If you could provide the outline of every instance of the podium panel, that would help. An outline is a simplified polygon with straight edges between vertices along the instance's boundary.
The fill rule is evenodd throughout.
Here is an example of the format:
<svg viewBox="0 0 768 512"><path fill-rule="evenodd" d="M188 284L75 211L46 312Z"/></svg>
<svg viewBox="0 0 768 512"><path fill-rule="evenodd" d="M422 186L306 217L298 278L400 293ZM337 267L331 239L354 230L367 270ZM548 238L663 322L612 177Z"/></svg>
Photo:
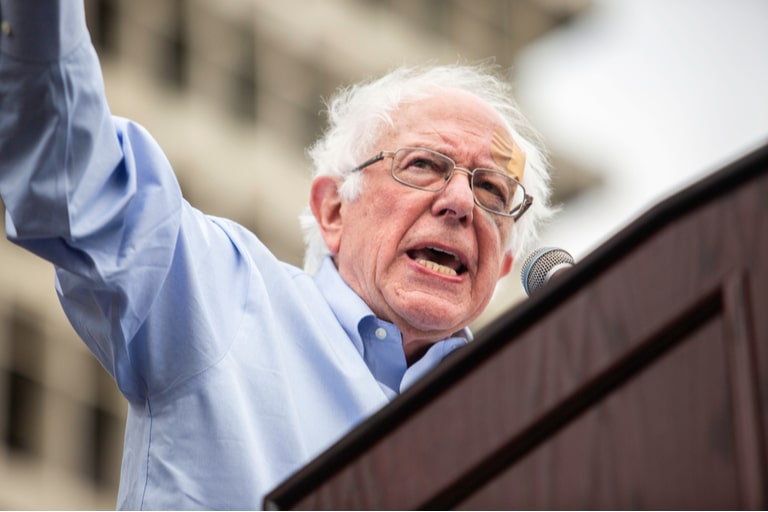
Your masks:
<svg viewBox="0 0 768 512"><path fill-rule="evenodd" d="M657 205L556 280L477 334L475 342L459 351L421 381L267 496L265 506L274 509L755 509L768 507L768 194L768 149L767 145Z"/></svg>

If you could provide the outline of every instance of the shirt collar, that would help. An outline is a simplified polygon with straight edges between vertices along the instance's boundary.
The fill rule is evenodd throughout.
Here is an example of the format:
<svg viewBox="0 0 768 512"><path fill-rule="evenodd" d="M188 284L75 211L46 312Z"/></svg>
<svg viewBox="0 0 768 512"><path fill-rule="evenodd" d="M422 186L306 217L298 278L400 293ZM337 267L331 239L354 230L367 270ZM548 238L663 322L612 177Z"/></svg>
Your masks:
<svg viewBox="0 0 768 512"><path fill-rule="evenodd" d="M374 376L390 399L396 394L408 387L416 380L434 367L450 353L471 341L473 336L469 328L462 329L449 338L436 343L429 348L426 354L410 367L406 367L404 356L400 351L398 358L390 349L383 347L384 339L376 341L371 333L378 329L384 329L390 342L395 338L401 340L401 334L395 325L376 318L371 309L341 277L331 257L327 256L323 261L314 278L321 293L325 298L343 328Z"/></svg>
<svg viewBox="0 0 768 512"><path fill-rule="evenodd" d="M341 277L331 257L327 256L323 261L314 278L321 293L325 298L339 322L359 352L363 357L364 351L362 339L358 328L365 317L375 317L372 311L367 305Z"/></svg>

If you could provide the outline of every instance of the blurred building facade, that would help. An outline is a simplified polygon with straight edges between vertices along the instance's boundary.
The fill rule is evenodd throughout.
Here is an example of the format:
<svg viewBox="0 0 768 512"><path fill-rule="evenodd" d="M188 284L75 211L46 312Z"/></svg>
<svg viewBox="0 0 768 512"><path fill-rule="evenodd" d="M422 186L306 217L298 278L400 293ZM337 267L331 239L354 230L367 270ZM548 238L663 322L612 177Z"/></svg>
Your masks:
<svg viewBox="0 0 768 512"><path fill-rule="evenodd" d="M492 58L504 68L512 67L519 49L589 8L589 0L336 0L327 2L251 0L86 0L88 23L103 66L107 95L114 114L132 118L147 127L165 149L188 200L203 211L235 219L255 232L279 257L300 267L304 248L297 218L305 203L311 175L304 151L323 128L322 101L341 85L381 73L398 64L473 62ZM112 381L80 342L61 311L53 289L53 271L50 265L16 248L3 238L0 242L0 482L0 509L108 509L114 507L122 449L125 403ZM589 177L556 160L556 202L589 185Z"/></svg>

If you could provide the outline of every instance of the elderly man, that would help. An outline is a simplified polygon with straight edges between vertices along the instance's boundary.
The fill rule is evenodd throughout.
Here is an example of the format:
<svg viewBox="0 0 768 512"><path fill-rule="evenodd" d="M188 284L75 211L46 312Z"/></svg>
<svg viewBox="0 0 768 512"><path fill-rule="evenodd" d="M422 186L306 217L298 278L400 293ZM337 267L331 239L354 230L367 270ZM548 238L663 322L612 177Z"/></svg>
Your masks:
<svg viewBox="0 0 768 512"><path fill-rule="evenodd" d="M308 245L307 272L278 261L254 235L233 222L203 214L184 201L167 159L147 132L131 121L111 116L103 93L98 62L86 32L82 5L70 0L0 0L3 33L0 40L0 191L7 210L7 237L56 265L56 289L69 320L128 400L128 416L118 506L131 509L260 508L263 495L471 338L467 327L488 304L498 279L508 273L515 256L547 211L548 188L544 162L509 94L509 88L486 69L458 66L398 70L380 79L342 90L329 105L330 129L310 151L316 165L305 224Z"/></svg>

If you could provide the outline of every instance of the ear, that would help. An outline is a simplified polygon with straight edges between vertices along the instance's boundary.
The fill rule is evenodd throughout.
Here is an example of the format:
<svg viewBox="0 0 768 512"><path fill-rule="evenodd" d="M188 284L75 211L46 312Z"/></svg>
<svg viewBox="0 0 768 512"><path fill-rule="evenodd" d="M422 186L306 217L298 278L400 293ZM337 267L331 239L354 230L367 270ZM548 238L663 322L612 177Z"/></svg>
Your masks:
<svg viewBox="0 0 768 512"><path fill-rule="evenodd" d="M312 182L310 194L310 206L324 240L333 256L338 253L341 242L342 227L341 204L338 189L338 180L330 176L319 176Z"/></svg>
<svg viewBox="0 0 768 512"><path fill-rule="evenodd" d="M510 251L506 251L503 257L499 278L500 279L508 275L511 270L512 266L514 260Z"/></svg>

